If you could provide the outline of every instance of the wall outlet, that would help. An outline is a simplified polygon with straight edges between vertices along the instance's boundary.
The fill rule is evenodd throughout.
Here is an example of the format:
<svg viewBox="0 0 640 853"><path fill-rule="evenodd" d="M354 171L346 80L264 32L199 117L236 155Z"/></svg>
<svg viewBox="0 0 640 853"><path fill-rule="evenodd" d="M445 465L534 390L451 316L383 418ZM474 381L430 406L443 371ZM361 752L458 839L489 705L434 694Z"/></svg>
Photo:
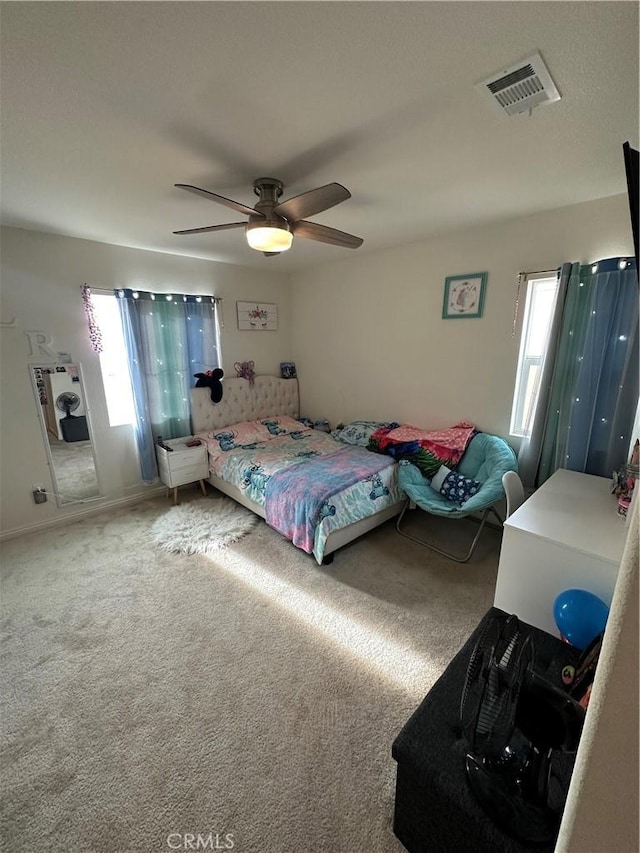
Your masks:
<svg viewBox="0 0 640 853"><path fill-rule="evenodd" d="M32 493L33 494L34 502L37 504L41 504L47 502L47 494L44 485L34 485Z"/></svg>

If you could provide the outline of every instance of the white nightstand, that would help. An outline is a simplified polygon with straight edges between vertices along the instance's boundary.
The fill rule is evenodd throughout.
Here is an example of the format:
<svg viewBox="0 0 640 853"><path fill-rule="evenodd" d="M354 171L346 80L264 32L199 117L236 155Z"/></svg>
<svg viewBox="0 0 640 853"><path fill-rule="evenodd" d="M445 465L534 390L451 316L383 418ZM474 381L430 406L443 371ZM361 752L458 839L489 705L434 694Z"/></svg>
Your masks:
<svg viewBox="0 0 640 853"><path fill-rule="evenodd" d="M168 451L156 444L156 453L160 478L168 489L173 489L173 501L176 506L178 502L178 487L198 480L204 496L206 496L206 487L204 481L209 475L207 446L203 443L197 446L187 447L186 442L192 440L193 436L186 436L176 439L166 440L165 444L173 448L173 451Z"/></svg>

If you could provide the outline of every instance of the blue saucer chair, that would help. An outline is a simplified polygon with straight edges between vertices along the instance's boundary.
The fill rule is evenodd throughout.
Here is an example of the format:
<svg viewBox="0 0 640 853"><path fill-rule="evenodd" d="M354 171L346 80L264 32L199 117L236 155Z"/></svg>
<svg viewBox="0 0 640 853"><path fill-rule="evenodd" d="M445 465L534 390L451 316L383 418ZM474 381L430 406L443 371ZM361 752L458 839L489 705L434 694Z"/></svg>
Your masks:
<svg viewBox="0 0 640 853"><path fill-rule="evenodd" d="M502 478L507 471L517 472L517 458L513 449L500 437L480 432L473 437L455 470L464 476L481 484L477 492L461 505L455 503L431 487L430 483L416 466L410 463L401 463L398 472L399 487L409 496L398 518L396 528L399 534L459 563L465 563L471 558L488 517L491 512L502 525L503 520L494 506L506 497ZM424 540L411 535L401 529L402 522L408 509L414 505L429 514L455 519L465 518L473 514L480 514L479 526L466 555L462 556L447 552Z"/></svg>

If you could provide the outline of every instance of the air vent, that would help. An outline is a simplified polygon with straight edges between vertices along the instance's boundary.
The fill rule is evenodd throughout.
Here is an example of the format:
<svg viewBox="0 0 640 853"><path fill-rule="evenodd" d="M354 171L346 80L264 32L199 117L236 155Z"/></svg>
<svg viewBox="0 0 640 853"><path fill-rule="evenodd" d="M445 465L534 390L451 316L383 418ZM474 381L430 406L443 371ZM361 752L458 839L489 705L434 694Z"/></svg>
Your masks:
<svg viewBox="0 0 640 853"><path fill-rule="evenodd" d="M536 107L558 101L561 97L540 55L535 53L521 62L493 75L488 79L476 84L477 88L489 97L497 110L502 114L513 115L530 111Z"/></svg>

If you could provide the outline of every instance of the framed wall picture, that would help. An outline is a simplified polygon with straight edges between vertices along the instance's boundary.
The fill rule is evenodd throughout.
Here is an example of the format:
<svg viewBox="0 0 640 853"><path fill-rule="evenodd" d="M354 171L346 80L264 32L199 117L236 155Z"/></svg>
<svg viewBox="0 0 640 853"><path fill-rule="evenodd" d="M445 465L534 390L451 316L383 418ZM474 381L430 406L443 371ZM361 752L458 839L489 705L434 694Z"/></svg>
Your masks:
<svg viewBox="0 0 640 853"><path fill-rule="evenodd" d="M238 330L278 330L278 313L276 304L267 303L243 302L237 301Z"/></svg>
<svg viewBox="0 0 640 853"><path fill-rule="evenodd" d="M482 316L484 305L485 294L488 272L481 272L447 277L445 283L442 318L446 319L461 318L477 318Z"/></svg>

